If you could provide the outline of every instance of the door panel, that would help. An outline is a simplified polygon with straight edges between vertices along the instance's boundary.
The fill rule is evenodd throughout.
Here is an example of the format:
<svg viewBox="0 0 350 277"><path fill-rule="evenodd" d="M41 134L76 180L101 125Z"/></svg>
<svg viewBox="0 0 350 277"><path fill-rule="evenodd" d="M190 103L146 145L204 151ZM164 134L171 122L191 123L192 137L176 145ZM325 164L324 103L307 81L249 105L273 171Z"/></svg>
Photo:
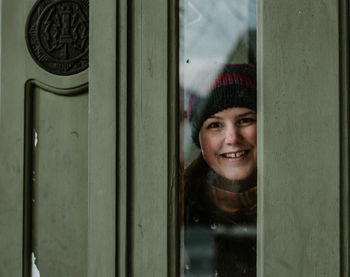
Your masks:
<svg viewBox="0 0 350 277"><path fill-rule="evenodd" d="M35 263L43 276L86 276L87 266L87 223L88 219L87 208L87 179L88 175L87 152L88 136L87 138L88 102L87 85L74 90L64 91L41 87L39 83L28 82L26 94L28 107L26 116L33 121L27 120L27 147L31 149L31 154L26 161L26 169L29 170L26 181L25 196L31 205L25 206L31 210L25 211L25 215L31 218L31 226L27 231L32 233L30 240L26 242L31 249L29 260L35 258Z"/></svg>
<svg viewBox="0 0 350 277"><path fill-rule="evenodd" d="M90 23L80 13L80 7L89 5L87 1L40 1L39 5L33 0L1 1L1 46L0 137L1 162L0 167L0 222L2 226L0 240L0 276L30 276L32 270L40 272L41 276L115 276L116 214L116 85L115 77L116 57L116 9L114 1L93 6L93 10L89 15ZM86 63L87 55L80 55L76 50L84 44L83 39L89 43L88 51L90 58L89 68L79 72L75 69L81 65L68 55L83 56L82 64ZM38 44L33 48L39 56L39 63L27 47L26 41ZM38 18L28 24L32 9L39 6L34 15ZM64 74L47 69L51 66L63 70ZM90 36L98 38L89 42ZM41 26L31 27L36 22ZM101 22L102 15L107 17ZM47 65L41 66L41 61Z"/></svg>
<svg viewBox="0 0 350 277"><path fill-rule="evenodd" d="M259 88L258 125L259 131L258 232L258 276L306 276L341 276L341 250L348 247L348 242L343 240L342 219L341 207L348 204L341 201L345 197L342 193L347 190L348 184L341 174L349 171L345 164L339 161L348 159L348 153L342 152L348 143L341 134L340 124L344 119L344 105L340 101L348 92L348 88L340 86L341 67L348 62L341 55L339 42L344 38L340 37L339 24L342 20L339 10L339 1L316 2L294 1L276 1L266 0L259 2L258 39L258 84Z"/></svg>

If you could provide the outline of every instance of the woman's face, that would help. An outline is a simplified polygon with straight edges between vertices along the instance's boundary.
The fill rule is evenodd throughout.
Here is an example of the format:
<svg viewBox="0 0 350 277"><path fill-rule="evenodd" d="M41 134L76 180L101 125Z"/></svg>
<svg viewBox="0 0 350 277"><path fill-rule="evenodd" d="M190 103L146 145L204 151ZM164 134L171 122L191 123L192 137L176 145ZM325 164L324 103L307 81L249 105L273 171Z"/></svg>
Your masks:
<svg viewBox="0 0 350 277"><path fill-rule="evenodd" d="M247 108L230 108L217 113L212 116L205 121L200 129L199 138L202 154L207 164L218 174L228 179L236 181L247 181L256 177L257 163L257 119L256 112Z"/></svg>

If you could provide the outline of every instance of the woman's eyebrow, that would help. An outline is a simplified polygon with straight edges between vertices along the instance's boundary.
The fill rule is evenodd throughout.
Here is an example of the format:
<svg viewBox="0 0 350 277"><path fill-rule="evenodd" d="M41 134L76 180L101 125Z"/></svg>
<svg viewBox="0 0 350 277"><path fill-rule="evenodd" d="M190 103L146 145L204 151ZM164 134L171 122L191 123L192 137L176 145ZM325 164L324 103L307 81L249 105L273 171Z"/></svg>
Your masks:
<svg viewBox="0 0 350 277"><path fill-rule="evenodd" d="M249 115L256 115L256 112L245 112L247 113L239 114L238 117L243 117Z"/></svg>
<svg viewBox="0 0 350 277"><path fill-rule="evenodd" d="M223 119L219 116L211 115L213 116L208 117L211 119Z"/></svg>

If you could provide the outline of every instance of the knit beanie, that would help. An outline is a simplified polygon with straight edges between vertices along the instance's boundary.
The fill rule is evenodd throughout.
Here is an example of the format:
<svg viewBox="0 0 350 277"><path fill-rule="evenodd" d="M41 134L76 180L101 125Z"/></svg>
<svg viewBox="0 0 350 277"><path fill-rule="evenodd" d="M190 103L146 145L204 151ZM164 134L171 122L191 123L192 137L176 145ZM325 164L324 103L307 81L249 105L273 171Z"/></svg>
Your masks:
<svg viewBox="0 0 350 277"><path fill-rule="evenodd" d="M188 104L187 114L191 127L192 138L195 144L200 148L199 138L199 134L202 124L211 116L223 110L235 107L249 108L256 111L256 68L254 65L244 64L229 64L223 66L219 72L210 69L200 73L195 79L191 87L187 92Z"/></svg>

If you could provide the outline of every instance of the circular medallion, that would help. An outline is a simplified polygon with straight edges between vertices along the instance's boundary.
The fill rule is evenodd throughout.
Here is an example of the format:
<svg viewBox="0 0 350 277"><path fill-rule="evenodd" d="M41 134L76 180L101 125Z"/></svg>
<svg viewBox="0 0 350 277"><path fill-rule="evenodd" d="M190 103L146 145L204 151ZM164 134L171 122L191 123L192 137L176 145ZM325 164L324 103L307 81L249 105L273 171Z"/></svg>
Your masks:
<svg viewBox="0 0 350 277"><path fill-rule="evenodd" d="M89 7L88 0L39 0L33 7L27 20L26 31L26 36L27 46L33 58L38 65L49 72L59 75L70 75L78 73L82 71L88 67L88 45L89 47L88 29Z"/></svg>

